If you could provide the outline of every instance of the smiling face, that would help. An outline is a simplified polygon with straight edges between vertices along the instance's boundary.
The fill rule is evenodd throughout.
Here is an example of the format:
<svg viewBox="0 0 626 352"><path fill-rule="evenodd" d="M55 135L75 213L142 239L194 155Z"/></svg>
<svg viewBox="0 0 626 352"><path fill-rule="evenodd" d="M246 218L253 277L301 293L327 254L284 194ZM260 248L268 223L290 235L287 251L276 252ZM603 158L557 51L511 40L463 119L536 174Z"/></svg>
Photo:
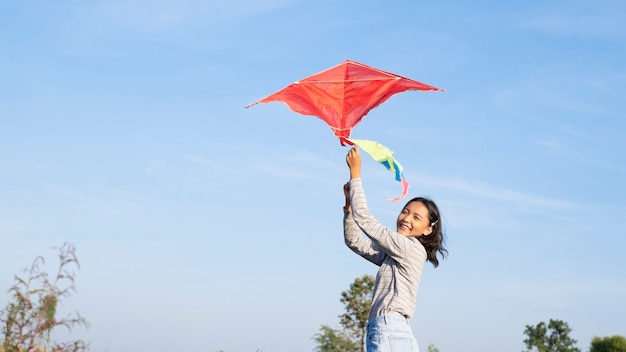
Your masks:
<svg viewBox="0 0 626 352"><path fill-rule="evenodd" d="M428 208L420 201L411 201L403 208L397 219L397 232L407 237L416 237L429 235L433 230L430 223Z"/></svg>

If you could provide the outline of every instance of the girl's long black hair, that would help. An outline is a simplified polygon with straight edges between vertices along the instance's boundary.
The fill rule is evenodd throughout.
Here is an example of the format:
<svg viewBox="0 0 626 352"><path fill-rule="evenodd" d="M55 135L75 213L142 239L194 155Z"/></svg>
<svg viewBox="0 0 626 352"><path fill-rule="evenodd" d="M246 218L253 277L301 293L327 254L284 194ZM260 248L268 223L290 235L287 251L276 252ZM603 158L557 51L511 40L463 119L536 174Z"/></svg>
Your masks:
<svg viewBox="0 0 626 352"><path fill-rule="evenodd" d="M427 207L429 214L429 220L433 230L430 235L416 237L425 248L427 255L427 260L433 264L435 268L439 266L438 253L443 260L448 255L448 251L444 248L445 238L442 229L442 223L439 210L435 202L430 199L422 197L416 197L407 202L406 206L412 202L420 202Z"/></svg>

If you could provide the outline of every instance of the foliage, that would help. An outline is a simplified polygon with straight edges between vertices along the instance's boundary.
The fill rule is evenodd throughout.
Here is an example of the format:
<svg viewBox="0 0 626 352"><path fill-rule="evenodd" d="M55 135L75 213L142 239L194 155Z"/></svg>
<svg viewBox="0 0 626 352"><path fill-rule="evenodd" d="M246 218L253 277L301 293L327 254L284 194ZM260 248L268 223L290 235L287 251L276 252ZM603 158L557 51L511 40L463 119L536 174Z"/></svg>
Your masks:
<svg viewBox="0 0 626 352"><path fill-rule="evenodd" d="M345 305L346 313L340 315L340 323L353 341L360 341L362 352L365 340L367 326L375 280L371 275L365 275L360 278L356 278L354 282L350 285L350 290L342 292L340 301Z"/></svg>
<svg viewBox="0 0 626 352"><path fill-rule="evenodd" d="M613 335L615 336L601 338L599 337L594 337L591 342L591 346L589 352L626 352L626 337L618 335Z"/></svg>
<svg viewBox="0 0 626 352"><path fill-rule="evenodd" d="M358 344L351 340L344 331L333 329L326 325L322 325L319 333L315 335L314 339L317 343L316 351L321 352L357 352L361 350Z"/></svg>
<svg viewBox="0 0 626 352"><path fill-rule="evenodd" d="M540 322L537 326L531 326L527 325L524 333L528 338L524 340L528 351L532 351L535 347L538 352L580 352L580 349L574 346L577 341L569 337L571 330L568 325L568 324L560 320L554 320L550 319L548 326L544 322Z"/></svg>
<svg viewBox="0 0 626 352"><path fill-rule="evenodd" d="M428 345L428 352L439 352L439 349L435 347L435 345L431 343L431 344Z"/></svg>
<svg viewBox="0 0 626 352"><path fill-rule="evenodd" d="M317 343L316 351L321 352L364 352L366 331L369 313L375 280L371 275L365 275L357 279L350 285L350 289L342 292L340 300L345 305L346 313L339 316L343 330L335 330L326 325L322 325L319 332L313 338Z"/></svg>
<svg viewBox="0 0 626 352"><path fill-rule="evenodd" d="M55 277L51 280L46 272L41 268L45 263L44 258L40 256L36 258L31 266L25 270L27 277L23 278L15 276L15 284L8 290L13 299L0 313L0 326L2 333L0 337L0 352L71 352L88 351L88 345L81 340L62 343L53 342L53 332L56 327L63 326L70 330L75 326L89 327L88 322L78 314L60 319L56 316L58 306L61 298L68 297L75 289L75 274L67 269L73 266L80 268L73 245L65 243L62 247L58 248L60 263Z"/></svg>

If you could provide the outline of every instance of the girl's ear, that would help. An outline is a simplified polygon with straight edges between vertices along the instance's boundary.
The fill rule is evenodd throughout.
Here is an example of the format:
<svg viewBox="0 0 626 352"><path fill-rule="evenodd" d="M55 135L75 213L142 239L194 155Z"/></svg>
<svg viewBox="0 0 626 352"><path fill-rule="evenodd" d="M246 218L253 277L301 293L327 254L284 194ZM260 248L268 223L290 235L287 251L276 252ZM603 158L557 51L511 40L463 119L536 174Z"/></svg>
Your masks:
<svg viewBox="0 0 626 352"><path fill-rule="evenodd" d="M426 236L430 235L431 233L432 235L433 229L434 231L433 226L428 226L430 227L426 228L423 235Z"/></svg>

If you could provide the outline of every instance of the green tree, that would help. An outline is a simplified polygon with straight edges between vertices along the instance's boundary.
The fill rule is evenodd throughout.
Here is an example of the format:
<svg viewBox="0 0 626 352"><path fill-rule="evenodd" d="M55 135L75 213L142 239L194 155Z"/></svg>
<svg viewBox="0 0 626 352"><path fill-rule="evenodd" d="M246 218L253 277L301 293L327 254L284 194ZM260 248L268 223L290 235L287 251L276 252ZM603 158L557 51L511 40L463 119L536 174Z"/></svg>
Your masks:
<svg viewBox="0 0 626 352"><path fill-rule="evenodd" d="M375 283L375 279L370 275L365 275L360 278L356 278L354 282L350 285L350 289L342 292L340 301L343 303L346 310L346 313L340 315L340 323L353 341L360 341L361 351L364 351L366 332L371 303L371 299Z"/></svg>
<svg viewBox="0 0 626 352"><path fill-rule="evenodd" d="M350 339L344 331L332 329L332 328L326 325L322 325L319 333L315 335L314 339L317 343L316 351L321 352L357 352L361 350L358 344Z"/></svg>
<svg viewBox="0 0 626 352"><path fill-rule="evenodd" d="M618 335L613 335L615 336L601 338L599 337L594 337L591 342L591 346L589 352L626 352L626 337Z"/></svg>
<svg viewBox="0 0 626 352"><path fill-rule="evenodd" d="M371 275L365 275L356 279L350 286L349 290L342 292L340 300L345 305L346 313L339 315L340 323L344 329L340 330L335 330L326 325L322 325L319 332L313 338L318 344L315 351L322 352L363 352L365 345L365 339L369 313L375 280Z"/></svg>
<svg viewBox="0 0 626 352"><path fill-rule="evenodd" d="M435 345L431 343L431 344L428 345L428 352L439 352L439 349L435 347Z"/></svg>
<svg viewBox="0 0 626 352"><path fill-rule="evenodd" d="M571 330L566 322L563 321L550 319L548 326L543 322L541 322L535 326L526 325L524 333L528 337L524 341L527 348L527 352L533 351L533 347L539 352L580 352L580 349L574 346L578 342L569 336Z"/></svg>
<svg viewBox="0 0 626 352"><path fill-rule="evenodd" d="M2 332L0 344L0 352L72 352L87 351L89 346L81 340L62 343L53 342L53 332L56 327L63 326L70 329L75 326L83 326L88 327L88 322L80 315L57 318L57 308L61 298L69 296L75 289L74 282L75 274L68 270L73 266L80 268L73 245L67 243L58 248L60 263L56 276L50 279L47 272L40 269L45 262L44 258L40 256L36 258L30 268L26 269L27 277L23 278L15 276L16 283L8 290L14 299L0 313L0 327Z"/></svg>

